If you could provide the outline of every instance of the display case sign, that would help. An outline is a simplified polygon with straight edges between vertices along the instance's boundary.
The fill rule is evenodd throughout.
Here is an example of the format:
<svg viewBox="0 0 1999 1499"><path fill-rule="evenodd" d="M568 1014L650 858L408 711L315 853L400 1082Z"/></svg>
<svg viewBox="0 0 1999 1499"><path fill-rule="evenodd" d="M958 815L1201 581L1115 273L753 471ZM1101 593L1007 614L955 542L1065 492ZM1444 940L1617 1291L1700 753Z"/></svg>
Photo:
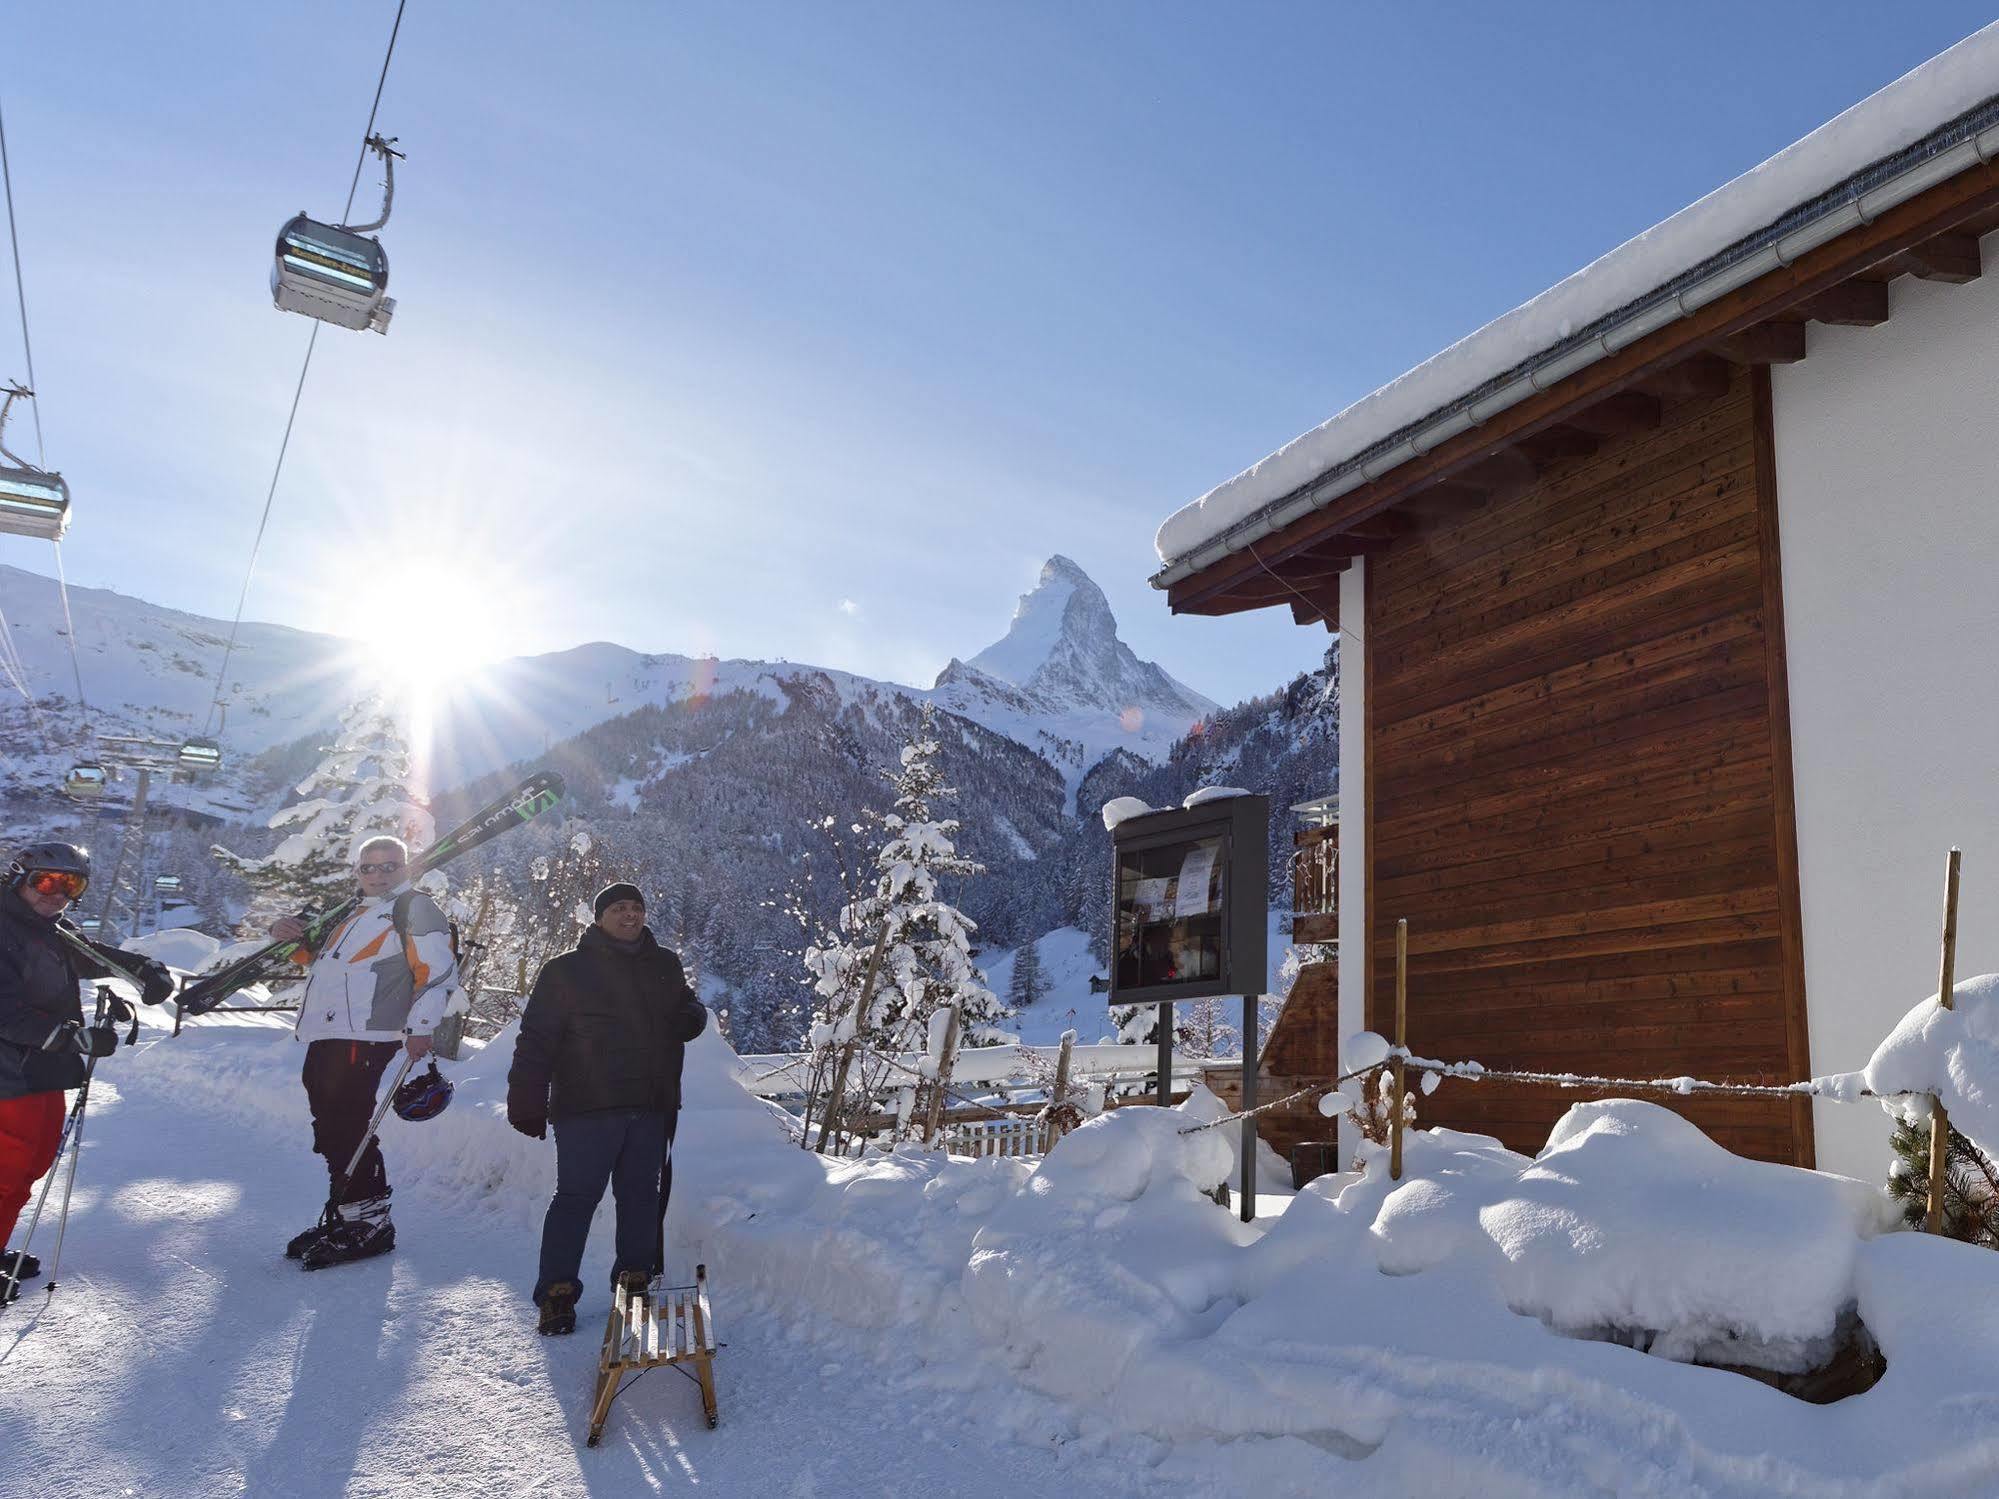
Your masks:
<svg viewBox="0 0 1999 1499"><path fill-rule="evenodd" d="M1127 818L1113 831L1115 869L1113 955L1110 1003L1118 1005L1196 999L1222 994L1261 993L1266 986L1268 858L1268 798L1241 796Z"/></svg>

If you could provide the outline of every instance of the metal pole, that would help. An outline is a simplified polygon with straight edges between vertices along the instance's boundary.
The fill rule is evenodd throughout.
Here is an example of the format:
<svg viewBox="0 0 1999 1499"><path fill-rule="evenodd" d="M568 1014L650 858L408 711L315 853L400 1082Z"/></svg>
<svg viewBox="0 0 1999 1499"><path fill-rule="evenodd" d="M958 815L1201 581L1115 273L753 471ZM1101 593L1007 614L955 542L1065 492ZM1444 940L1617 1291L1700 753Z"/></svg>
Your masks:
<svg viewBox="0 0 1999 1499"><path fill-rule="evenodd" d="M1170 1001L1158 1004L1156 1064L1157 1068L1156 1103L1162 1107L1170 1105L1171 1085L1173 1011Z"/></svg>
<svg viewBox="0 0 1999 1499"><path fill-rule="evenodd" d="M1246 1114L1241 1122L1241 1220L1247 1224L1255 1219L1257 1118L1254 1113L1257 1103L1258 1042L1257 1029L1258 997L1246 993L1243 997L1243 1048L1242 1107Z"/></svg>

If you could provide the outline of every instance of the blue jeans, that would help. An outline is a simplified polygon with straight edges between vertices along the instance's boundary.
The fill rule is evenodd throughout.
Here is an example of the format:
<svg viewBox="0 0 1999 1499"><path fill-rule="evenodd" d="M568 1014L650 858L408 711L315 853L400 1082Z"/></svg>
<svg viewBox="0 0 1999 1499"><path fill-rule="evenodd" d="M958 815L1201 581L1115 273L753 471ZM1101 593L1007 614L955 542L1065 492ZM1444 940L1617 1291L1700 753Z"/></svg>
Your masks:
<svg viewBox="0 0 1999 1499"><path fill-rule="evenodd" d="M538 1301L547 1286L566 1281L578 1282L591 1219L608 1183L616 1206L616 1245L612 1276L628 1270L650 1272L660 1247L662 1176L671 1146L673 1119L659 1111L620 1110L578 1115L553 1121L557 1154L557 1184L545 1218L535 1296Z"/></svg>

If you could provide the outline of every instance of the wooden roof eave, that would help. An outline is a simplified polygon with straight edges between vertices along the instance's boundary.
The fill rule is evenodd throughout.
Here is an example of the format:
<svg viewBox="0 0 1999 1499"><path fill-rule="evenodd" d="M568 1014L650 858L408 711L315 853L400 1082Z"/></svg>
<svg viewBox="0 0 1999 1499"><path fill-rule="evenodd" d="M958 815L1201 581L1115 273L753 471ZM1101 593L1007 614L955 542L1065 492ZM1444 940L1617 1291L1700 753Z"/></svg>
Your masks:
<svg viewBox="0 0 1999 1499"><path fill-rule="evenodd" d="M1714 356L1756 365L1804 358L1804 322L1811 320L1866 326L1886 319L1885 279L1905 272L1941 281L1965 282L1979 275L1978 237L1999 222L1999 164L1980 163L1629 345L1250 544L1167 586L1168 603L1174 613L1226 614L1291 601L1298 622L1337 625L1336 607L1311 607L1338 586L1304 576L1381 546L1397 509L1426 491L1431 510L1476 502L1517 485L1523 456L1536 467L1585 434L1643 427L1646 401L1679 387L1714 381Z"/></svg>

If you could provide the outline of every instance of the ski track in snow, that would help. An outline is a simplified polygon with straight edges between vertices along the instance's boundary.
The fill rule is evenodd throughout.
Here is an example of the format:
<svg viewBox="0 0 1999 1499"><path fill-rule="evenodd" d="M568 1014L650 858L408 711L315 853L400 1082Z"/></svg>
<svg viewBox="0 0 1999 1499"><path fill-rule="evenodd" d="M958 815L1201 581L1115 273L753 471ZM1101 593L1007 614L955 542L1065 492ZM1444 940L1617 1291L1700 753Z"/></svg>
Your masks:
<svg viewBox="0 0 1999 1499"><path fill-rule="evenodd" d="M1098 1496L1231 1494L1245 1444L1162 1445L1142 1438L1079 1435L1052 1403L954 1364L925 1370L920 1335L871 1337L732 1294L726 1264L709 1266L722 1349L716 1364L721 1427L706 1430L695 1386L668 1368L649 1372L617 1399L599 1449L583 1441L608 1292L609 1204L593 1229L577 1335L537 1338L526 1293L537 1249L533 1237L429 1205L419 1184L397 1195L398 1250L381 1259L308 1275L280 1257L283 1241L317 1214L321 1164L309 1154L302 1093L297 1131L281 1139L198 1113L178 1114L147 1091L119 1095L114 1072L93 1087L59 1290L51 1302L34 1281L0 1318L0 1494L36 1499L113 1495L598 1495L702 1492L790 1499L1085 1492ZM1321 1493L1341 1461L1310 1450L1285 1454L1295 1482L1258 1483L1260 1493ZM49 1260L60 1179L33 1247Z"/></svg>

